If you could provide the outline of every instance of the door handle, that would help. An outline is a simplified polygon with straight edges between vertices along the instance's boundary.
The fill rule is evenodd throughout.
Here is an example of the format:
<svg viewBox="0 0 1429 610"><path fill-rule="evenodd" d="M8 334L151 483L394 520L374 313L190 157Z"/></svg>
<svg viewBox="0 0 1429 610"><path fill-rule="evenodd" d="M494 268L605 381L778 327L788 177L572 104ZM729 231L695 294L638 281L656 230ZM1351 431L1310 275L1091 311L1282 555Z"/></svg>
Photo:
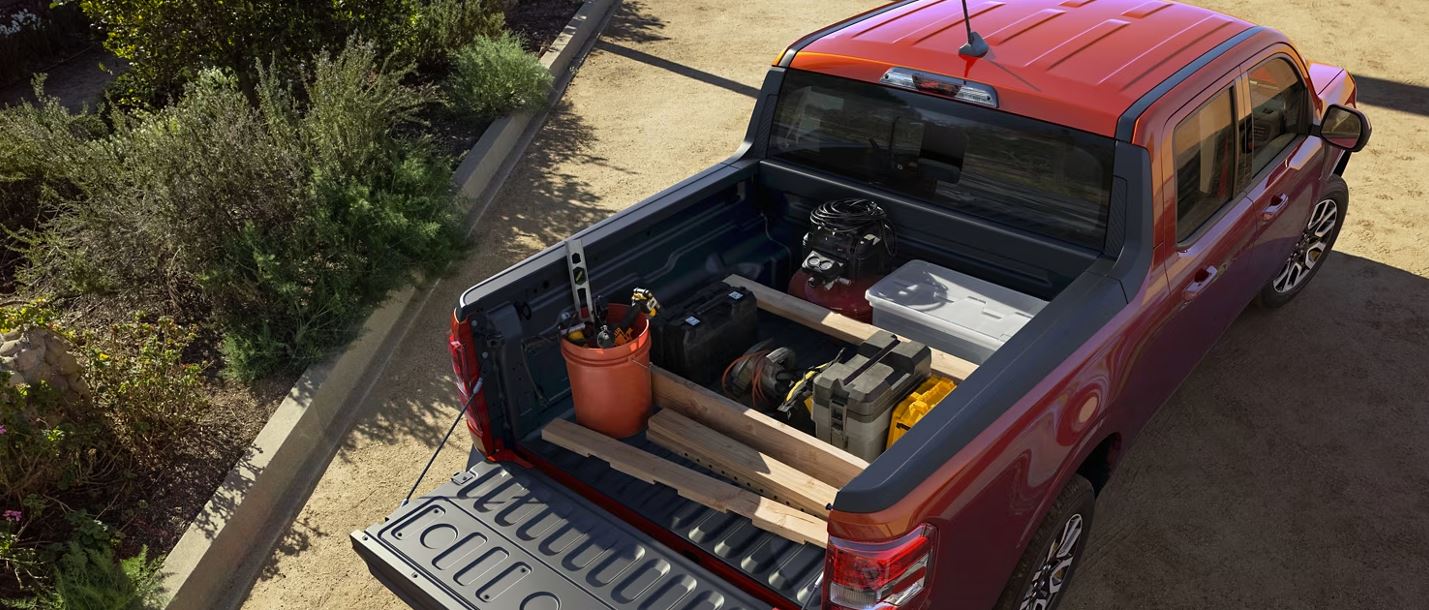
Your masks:
<svg viewBox="0 0 1429 610"><path fill-rule="evenodd" d="M1262 217L1262 222L1269 222L1273 220L1288 207L1290 197L1286 194L1281 194L1276 196L1263 212Z"/></svg>
<svg viewBox="0 0 1429 610"><path fill-rule="evenodd" d="M1203 293L1206 288L1218 277L1219 269L1214 266L1209 266L1202 269L1196 273L1191 283L1187 285L1183 292L1183 301L1190 302Z"/></svg>

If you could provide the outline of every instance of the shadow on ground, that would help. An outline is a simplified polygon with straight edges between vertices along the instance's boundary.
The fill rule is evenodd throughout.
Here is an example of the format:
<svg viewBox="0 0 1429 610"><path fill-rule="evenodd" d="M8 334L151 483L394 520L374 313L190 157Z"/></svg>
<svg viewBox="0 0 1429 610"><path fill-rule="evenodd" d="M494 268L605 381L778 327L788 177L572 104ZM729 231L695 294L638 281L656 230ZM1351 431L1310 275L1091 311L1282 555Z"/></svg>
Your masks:
<svg viewBox="0 0 1429 610"><path fill-rule="evenodd" d="M670 40L661 33L666 26L665 22L651 14L645 3L639 0L625 0L621 4L616 13L601 34L599 39L607 41L642 43Z"/></svg>
<svg viewBox="0 0 1429 610"><path fill-rule="evenodd" d="M1064 608L1157 607L1364 608L1415 607L1429 592L1422 570L1429 562L1429 419L1429 374L1429 279L1364 258L1335 253L1315 281L1294 302L1275 312L1248 309L1147 427L1100 499L1088 555Z"/></svg>
<svg viewBox="0 0 1429 610"><path fill-rule="evenodd" d="M1358 88L1358 101L1363 104L1384 107L1429 117L1429 87L1373 77L1357 75L1353 77Z"/></svg>

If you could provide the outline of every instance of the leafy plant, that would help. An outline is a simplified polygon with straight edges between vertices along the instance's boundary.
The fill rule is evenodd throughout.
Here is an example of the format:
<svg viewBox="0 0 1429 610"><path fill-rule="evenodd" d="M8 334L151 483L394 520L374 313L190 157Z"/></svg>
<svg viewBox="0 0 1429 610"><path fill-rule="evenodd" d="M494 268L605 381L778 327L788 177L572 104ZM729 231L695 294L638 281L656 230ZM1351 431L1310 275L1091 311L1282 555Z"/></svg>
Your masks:
<svg viewBox="0 0 1429 610"><path fill-rule="evenodd" d="M206 68L219 68L236 76L242 90L252 94L260 77L255 66L263 62L287 77L302 73L301 61L340 48L353 36L369 41L383 54L396 52L405 58L427 64L442 61L447 53L479 35L495 34L503 26L503 14L497 0L256 0L224 3L217 7L207 0L82 0L83 9L107 34L105 47L131 64L129 70L111 90L123 105L141 105L178 94Z"/></svg>
<svg viewBox="0 0 1429 610"><path fill-rule="evenodd" d="M56 562L51 583L42 589L39 595L27 600L10 600L6 602L20 610L147 610L159 607L159 597L163 590L162 562L158 559L148 559L147 550L141 550L136 556L116 561L113 544L90 541L72 540L65 545L65 551Z"/></svg>
<svg viewBox="0 0 1429 610"><path fill-rule="evenodd" d="M504 15L497 0L409 0L410 14L397 49L400 53L422 65L445 64L452 52L470 43L479 37L493 37L501 34L504 27Z"/></svg>
<svg viewBox="0 0 1429 610"><path fill-rule="evenodd" d="M279 0L256 0L215 4L207 0L80 0L85 13L106 33L105 47L131 64L124 84L132 98L121 101L128 103L151 101L179 93L183 85L197 78L205 68L222 68L235 75L245 91L253 91L257 81L257 63L277 61L284 72L297 73L300 62L326 50L341 46L352 34L383 41L392 38L403 20L406 0L313 0L298 2Z"/></svg>
<svg viewBox="0 0 1429 610"><path fill-rule="evenodd" d="M107 457L94 449L101 447L112 447L101 418L87 412L86 405L68 400L44 383L19 387L4 383L0 385L0 507L5 510L5 520L14 523L11 533L18 534L21 525L37 518L48 506L48 498L55 494L94 485Z"/></svg>
<svg viewBox="0 0 1429 610"><path fill-rule="evenodd" d="M160 451L193 423L195 413L207 403L200 363L183 363L183 353L196 339L196 331L181 326L170 316L146 321L142 314L136 314L131 322L115 324L89 334L85 347L84 361L85 377L99 409L113 420L116 435L123 437L129 451L137 455L151 455Z"/></svg>
<svg viewBox="0 0 1429 610"><path fill-rule="evenodd" d="M88 141L106 131L104 124L95 115L70 113L53 98L42 98L42 103L13 106L0 112L0 132L6 135L0 139L0 295L9 292L17 269L24 261L11 236L16 232L34 228L51 215L50 203L60 196L74 194L74 187L67 177L68 170L86 163ZM34 78L33 85L38 96L43 90L44 76Z"/></svg>
<svg viewBox="0 0 1429 610"><path fill-rule="evenodd" d="M167 313L204 311L223 334L226 369L242 379L306 366L349 338L355 324L415 267L436 268L450 258L461 242L448 160L436 157L425 140L400 135L422 105L435 102L434 90L403 84L411 68L385 64L372 44L351 43L338 54L319 56L295 89L272 70L260 70L252 106L233 77L212 69L201 73L175 105L155 111L116 112L112 134L76 144L82 163L53 162L76 193L58 199L56 215L39 230L22 233L28 265L20 278L35 291L114 293L165 306Z"/></svg>
<svg viewBox="0 0 1429 610"><path fill-rule="evenodd" d="M452 71L446 83L446 90L451 107L459 114L475 120L491 119L511 112L538 110L545 105L554 78L535 56L523 50L519 40L508 32L496 37L482 37L455 52L452 59Z"/></svg>

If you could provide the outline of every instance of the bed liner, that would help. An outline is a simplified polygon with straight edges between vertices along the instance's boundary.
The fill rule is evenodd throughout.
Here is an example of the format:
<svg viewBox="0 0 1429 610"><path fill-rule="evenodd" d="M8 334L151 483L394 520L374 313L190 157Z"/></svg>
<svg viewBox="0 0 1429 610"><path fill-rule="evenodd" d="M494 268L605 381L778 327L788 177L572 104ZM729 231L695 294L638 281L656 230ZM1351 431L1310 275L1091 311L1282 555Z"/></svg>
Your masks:
<svg viewBox="0 0 1429 610"><path fill-rule="evenodd" d="M427 495L397 510L382 523L352 534L351 541L375 576L412 608L553 610L557 608L720 610L769 608L755 598L580 497L535 470L511 464L479 462Z"/></svg>
<svg viewBox="0 0 1429 610"><path fill-rule="evenodd" d="M782 597L797 604L803 604L816 589L824 561L824 549L814 545L797 543L757 527L749 519L736 514L720 512L680 496L669 487L647 483L612 468L603 461L584 457L533 436L522 442L523 447L548 459L557 467L598 489L642 516L705 551L717 559L767 587ZM728 480L689 460L654 443L643 433L625 441L639 449L706 474Z"/></svg>

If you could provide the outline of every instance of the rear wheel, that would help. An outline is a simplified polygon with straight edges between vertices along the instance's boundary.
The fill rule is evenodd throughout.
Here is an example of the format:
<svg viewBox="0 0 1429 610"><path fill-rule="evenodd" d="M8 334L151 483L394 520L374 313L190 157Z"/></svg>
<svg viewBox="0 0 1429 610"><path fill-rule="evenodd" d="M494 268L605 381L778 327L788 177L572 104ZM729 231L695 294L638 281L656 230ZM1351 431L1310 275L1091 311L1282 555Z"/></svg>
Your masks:
<svg viewBox="0 0 1429 610"><path fill-rule="evenodd" d="M1093 515L1094 493L1092 484L1081 475L1073 475L1064 487L1027 547L995 608L999 610L1054 610L1065 595L1075 568L1082 561Z"/></svg>
<svg viewBox="0 0 1429 610"><path fill-rule="evenodd" d="M1348 200L1348 187L1340 177L1334 176L1326 186L1320 198L1312 208L1305 228L1281 269L1262 290L1254 300L1261 308L1274 309L1286 304L1301 292L1323 265L1329 254L1342 227Z"/></svg>

